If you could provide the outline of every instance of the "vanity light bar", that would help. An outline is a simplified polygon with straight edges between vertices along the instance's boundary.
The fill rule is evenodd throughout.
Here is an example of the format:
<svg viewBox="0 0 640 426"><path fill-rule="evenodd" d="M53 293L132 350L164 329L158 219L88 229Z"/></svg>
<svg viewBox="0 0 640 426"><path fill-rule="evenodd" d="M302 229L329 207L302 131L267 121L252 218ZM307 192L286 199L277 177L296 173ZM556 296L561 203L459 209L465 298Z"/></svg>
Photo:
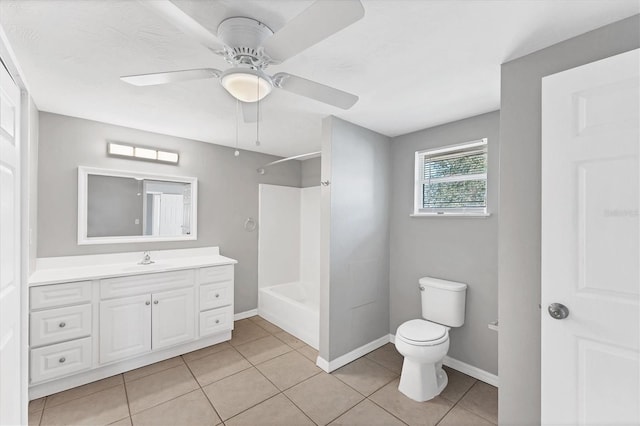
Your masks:
<svg viewBox="0 0 640 426"><path fill-rule="evenodd" d="M179 160L179 156L177 152L172 152L157 150L151 148L147 148L121 144L118 143L108 142L107 151L109 155L121 157L129 157L133 159L138 159L155 161L168 163L177 164Z"/></svg>

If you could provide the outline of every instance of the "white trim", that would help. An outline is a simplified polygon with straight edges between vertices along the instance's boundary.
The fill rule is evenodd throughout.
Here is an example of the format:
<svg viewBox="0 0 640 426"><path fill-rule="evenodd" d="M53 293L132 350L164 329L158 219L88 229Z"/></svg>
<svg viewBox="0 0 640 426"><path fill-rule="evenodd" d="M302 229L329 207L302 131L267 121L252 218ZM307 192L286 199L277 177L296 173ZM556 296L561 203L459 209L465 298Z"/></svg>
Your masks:
<svg viewBox="0 0 640 426"><path fill-rule="evenodd" d="M472 217L476 216L481 217L487 216L488 200L485 198L485 207L439 208L423 208L423 185L427 183L455 182L473 180L483 180L488 183L488 164L486 173L479 173L467 175L461 175L438 178L424 179L424 165L425 157L430 156L439 157L449 152L464 151L464 156L474 154L470 150L475 147L483 147L475 153L483 151L488 156L488 138L483 138L478 140L436 148L426 149L415 152L414 171L414 200L413 213L410 217L435 216L445 216L443 215L466 217ZM488 187L485 187L485 197L488 195Z"/></svg>
<svg viewBox="0 0 640 426"><path fill-rule="evenodd" d="M435 212L429 213L412 213L408 216L413 217L457 217L478 218L487 218L491 216L491 213L463 213Z"/></svg>
<svg viewBox="0 0 640 426"><path fill-rule="evenodd" d="M488 146L488 138L482 138L477 140L456 144L444 146L437 148L432 148L416 151L416 154L421 155L430 155L443 154L448 152L461 150L468 149L479 146Z"/></svg>
<svg viewBox="0 0 640 426"><path fill-rule="evenodd" d="M78 169L78 228L77 245L105 244L148 242L177 241L182 241L197 240L197 209L198 187L197 189L198 178L192 177L155 174L149 173L143 173L128 171L79 166ZM172 237L164 236L125 236L103 237L87 237L87 228L88 174L98 175L124 177L160 180L191 184L191 200L192 206L190 224L190 234Z"/></svg>
<svg viewBox="0 0 640 426"><path fill-rule="evenodd" d="M450 357L448 355L443 358L443 364L449 367L493 386L499 387L499 377L493 374L479 368ZM389 338L390 343L395 343L395 335L391 334L390 333Z"/></svg>
<svg viewBox="0 0 640 426"><path fill-rule="evenodd" d="M250 310L234 314L234 321L238 321L244 319L254 316L258 315L258 310L256 309L252 309L254 310Z"/></svg>
<svg viewBox="0 0 640 426"><path fill-rule="evenodd" d="M329 373L351 362L384 345L390 341L390 335L386 335L377 339L355 349L331 361L327 361L319 356L317 357L316 365L328 373Z"/></svg>
<svg viewBox="0 0 640 426"><path fill-rule="evenodd" d="M498 376L481 369L448 356L444 357L443 364L462 373L466 374L479 380L499 388L499 378Z"/></svg>

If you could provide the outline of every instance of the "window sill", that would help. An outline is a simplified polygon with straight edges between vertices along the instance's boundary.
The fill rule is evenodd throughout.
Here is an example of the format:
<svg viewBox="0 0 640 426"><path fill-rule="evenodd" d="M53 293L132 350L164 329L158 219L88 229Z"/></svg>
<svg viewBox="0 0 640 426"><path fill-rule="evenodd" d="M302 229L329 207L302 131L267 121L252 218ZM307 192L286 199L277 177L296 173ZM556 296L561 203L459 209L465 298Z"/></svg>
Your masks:
<svg viewBox="0 0 640 426"><path fill-rule="evenodd" d="M408 216L413 217L445 217L476 218L487 218L491 216L491 213L413 213Z"/></svg>

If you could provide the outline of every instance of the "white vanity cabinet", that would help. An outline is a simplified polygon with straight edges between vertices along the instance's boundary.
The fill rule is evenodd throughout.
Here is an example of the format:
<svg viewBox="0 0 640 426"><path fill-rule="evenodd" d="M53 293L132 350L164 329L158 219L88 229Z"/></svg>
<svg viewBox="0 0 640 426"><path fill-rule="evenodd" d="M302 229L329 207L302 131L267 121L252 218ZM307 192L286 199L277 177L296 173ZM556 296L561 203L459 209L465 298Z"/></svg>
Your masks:
<svg viewBox="0 0 640 426"><path fill-rule="evenodd" d="M100 363L106 363L126 358L149 351L178 344L195 339L194 310L194 292L192 288L188 288L139 296L134 296L104 301L100 301Z"/></svg>
<svg viewBox="0 0 640 426"><path fill-rule="evenodd" d="M195 339L195 300L194 291L195 277L203 268L193 270L184 270L105 279L100 281L100 363L106 363ZM216 266L215 268L224 268L227 266Z"/></svg>
<svg viewBox="0 0 640 426"><path fill-rule="evenodd" d="M61 282L59 275L35 276L41 281L54 276L57 282L31 282L30 291L30 399L37 398L166 359L230 339L233 326L234 260L220 256L216 251L217 256L200 258L183 256L181 268L176 260L170 269L161 264L137 271L135 266L106 265L79 269L77 277L87 278L87 274L100 275L79 281ZM186 249L197 253L206 249ZM64 270L65 276L73 276L71 272ZM96 257L107 255L83 256Z"/></svg>
<svg viewBox="0 0 640 426"><path fill-rule="evenodd" d="M30 289L30 322L29 326L31 354L30 359L30 379L35 382L49 380L81 371L91 368L91 333L92 327L91 304L91 282L84 281L40 287L34 287Z"/></svg>

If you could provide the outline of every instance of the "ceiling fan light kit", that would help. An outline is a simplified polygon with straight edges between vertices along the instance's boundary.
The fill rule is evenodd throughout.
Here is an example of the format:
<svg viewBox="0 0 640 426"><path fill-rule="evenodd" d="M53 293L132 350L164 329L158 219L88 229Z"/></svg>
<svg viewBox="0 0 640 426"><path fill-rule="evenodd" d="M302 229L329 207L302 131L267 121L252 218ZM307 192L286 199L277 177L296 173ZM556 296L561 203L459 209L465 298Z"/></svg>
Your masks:
<svg viewBox="0 0 640 426"><path fill-rule="evenodd" d="M170 0L143 1L150 9L214 53L222 56L232 65L231 69L224 71L209 68L126 76L120 78L125 82L139 86L162 84L204 78L219 78L222 85L233 97L245 103L257 102L269 94L274 87L344 109L350 109L358 100L357 96L323 84L285 73L270 76L263 71L271 64L278 64L310 47L361 19L365 13L360 0L344 0L337 2L329 2L318 0L275 33L264 23L248 17L232 17L221 21L215 36Z"/></svg>
<svg viewBox="0 0 640 426"><path fill-rule="evenodd" d="M248 68L231 68L223 73L220 78L222 86L236 99L243 102L255 102L261 100L271 92L273 85L270 77L260 70Z"/></svg>

